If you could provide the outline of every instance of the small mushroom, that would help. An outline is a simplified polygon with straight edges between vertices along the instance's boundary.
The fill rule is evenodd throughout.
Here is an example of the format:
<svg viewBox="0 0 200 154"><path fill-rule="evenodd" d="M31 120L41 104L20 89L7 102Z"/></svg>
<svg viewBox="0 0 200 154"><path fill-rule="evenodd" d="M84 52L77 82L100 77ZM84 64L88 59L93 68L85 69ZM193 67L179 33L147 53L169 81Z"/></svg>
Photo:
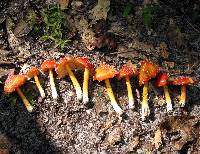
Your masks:
<svg viewBox="0 0 200 154"><path fill-rule="evenodd" d="M89 75L92 74L93 74L94 68L93 64L89 62L88 58L84 57L77 57L75 60L78 65L80 65L80 67L84 69L84 73L83 86L83 102L84 104L88 103L89 99L88 98L88 89Z"/></svg>
<svg viewBox="0 0 200 154"><path fill-rule="evenodd" d="M21 91L19 87L23 85L27 79L27 76L25 75L9 75L5 82L4 91L7 94L14 92L16 90L18 94L22 100L24 104L28 111L28 112L32 112L33 111L33 107L26 98L22 91Z"/></svg>
<svg viewBox="0 0 200 154"><path fill-rule="evenodd" d="M57 64L56 69L57 75L58 73L59 78L63 78L66 74L68 74L76 91L77 99L80 100L82 99L82 92L81 87L71 68L76 67L74 66L73 66L75 62L74 63L74 58L70 57L71 56L67 56L65 57L60 59L60 60Z"/></svg>
<svg viewBox="0 0 200 154"><path fill-rule="evenodd" d="M168 84L168 78L169 78L167 73L160 73L157 79L156 84L157 87L163 87L164 91L165 98L167 105L167 111L173 110L172 109L172 105L170 96L167 84Z"/></svg>
<svg viewBox="0 0 200 154"><path fill-rule="evenodd" d="M108 95L111 101L111 104L116 112L121 115L122 114L122 110L117 103L117 102L113 93L112 88L110 84L110 83L109 79L112 78L118 74L118 71L116 70L111 66L107 64L100 64L98 68L97 67L96 72L93 78L94 80L98 80L99 82L104 80L105 82Z"/></svg>
<svg viewBox="0 0 200 154"><path fill-rule="evenodd" d="M41 68L43 72L46 72L47 70L49 71L50 85L52 91L52 95L53 99L57 99L58 96L54 81L53 72L54 67L55 69L56 63L54 60L49 59L47 60L46 60L42 63Z"/></svg>
<svg viewBox="0 0 200 154"><path fill-rule="evenodd" d="M195 79L194 81L191 77L184 76L180 76L182 77L178 77L174 79L171 83L173 85L180 85L181 87L181 92L179 104L180 102L181 106L184 106L186 101L186 85L194 84L195 83Z"/></svg>
<svg viewBox="0 0 200 154"><path fill-rule="evenodd" d="M157 74L159 70L158 66L155 64L154 64L148 60L143 60L141 63L139 71L139 86L144 85L143 89L143 93L142 110L142 119L144 120L146 116L148 116L150 113L148 103L148 81L152 78L156 77Z"/></svg>
<svg viewBox="0 0 200 154"><path fill-rule="evenodd" d="M42 98L46 97L45 96L44 90L43 89L38 78L39 72L38 68L34 67L31 67L26 73L26 75L30 78L34 77L35 82L38 89Z"/></svg>
<svg viewBox="0 0 200 154"><path fill-rule="evenodd" d="M132 89L130 81L130 77L134 75L137 75L138 73L137 68L132 64L126 64L128 65L123 65L121 69L120 68L119 73L117 77L119 79L120 79L124 77L125 77L127 88L128 95L129 101L129 108L133 108L134 104L134 99L132 91Z"/></svg>

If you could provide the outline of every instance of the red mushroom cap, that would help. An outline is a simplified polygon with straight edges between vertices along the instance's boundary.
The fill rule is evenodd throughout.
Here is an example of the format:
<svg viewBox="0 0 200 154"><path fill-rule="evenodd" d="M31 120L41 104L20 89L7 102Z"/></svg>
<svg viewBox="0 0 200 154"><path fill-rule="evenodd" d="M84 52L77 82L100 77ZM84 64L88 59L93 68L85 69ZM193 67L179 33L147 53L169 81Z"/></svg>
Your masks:
<svg viewBox="0 0 200 154"><path fill-rule="evenodd" d="M59 62L57 63L56 64L55 70L58 75L59 78L62 78L67 74L66 71L65 67L66 63L66 59L65 58L61 58Z"/></svg>
<svg viewBox="0 0 200 154"><path fill-rule="evenodd" d="M121 69L120 68L119 73L117 77L119 79L120 79L126 76L131 76L139 74L138 73L137 69L133 64L131 65L123 65Z"/></svg>
<svg viewBox="0 0 200 154"><path fill-rule="evenodd" d="M38 75L39 73L39 72L38 68L34 67L31 67L26 73L26 75L30 78L31 78Z"/></svg>
<svg viewBox="0 0 200 154"><path fill-rule="evenodd" d="M63 78L66 74L67 76L67 74L66 70L65 65L69 65L70 68L73 69L75 68L75 63L74 65L75 61L74 63L74 58L70 56L66 56L66 57L61 58L59 62L57 63L56 64L55 70L58 75L59 78Z"/></svg>
<svg viewBox="0 0 200 154"><path fill-rule="evenodd" d="M91 63L90 62L88 58L84 57L77 57L75 60L75 61L77 64L79 66L83 68L87 68L91 71L95 70L94 69L94 65Z"/></svg>
<svg viewBox="0 0 200 154"><path fill-rule="evenodd" d="M159 70L158 66L147 60L143 60L141 63L141 65L139 71L139 85L142 85L149 81L152 77L153 79L157 74Z"/></svg>
<svg viewBox="0 0 200 154"><path fill-rule="evenodd" d="M47 59L49 60L46 60L42 63L41 68L43 72L47 71L47 70L55 68L56 64L55 60Z"/></svg>
<svg viewBox="0 0 200 154"><path fill-rule="evenodd" d="M100 64L98 68L97 67L96 72L93 78L95 80L102 81L106 79L112 78L119 73L118 72L115 68L114 70L114 67L107 64Z"/></svg>
<svg viewBox="0 0 200 154"><path fill-rule="evenodd" d="M160 87L163 86L167 85L168 81L168 77L169 78L167 73L160 73L158 77L156 82L156 86Z"/></svg>
<svg viewBox="0 0 200 154"><path fill-rule="evenodd" d="M195 82L191 77L187 77L181 76L182 77L178 77L174 79L171 83L171 84L176 85L183 85L194 84Z"/></svg>
<svg viewBox="0 0 200 154"><path fill-rule="evenodd" d="M7 93L11 93L17 89L15 88L17 88L24 84L27 79L27 76L25 75L12 75L8 76L8 77L5 82L4 88L4 92Z"/></svg>

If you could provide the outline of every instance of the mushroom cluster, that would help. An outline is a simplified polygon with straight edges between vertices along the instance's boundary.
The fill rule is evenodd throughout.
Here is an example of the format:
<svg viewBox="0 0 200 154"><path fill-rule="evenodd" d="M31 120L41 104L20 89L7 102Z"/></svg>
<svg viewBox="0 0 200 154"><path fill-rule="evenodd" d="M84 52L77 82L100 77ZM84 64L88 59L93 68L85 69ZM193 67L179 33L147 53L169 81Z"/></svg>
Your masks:
<svg viewBox="0 0 200 154"><path fill-rule="evenodd" d="M150 80L157 77L156 82L156 87L163 87L165 100L167 105L167 111L172 110L172 102L169 91L168 85L180 85L181 87L180 105L184 107L186 100L186 85L195 83L195 80L190 77L185 76L181 76L174 79L171 79L167 73L158 71L160 70L158 66L152 62L148 60L142 60L139 64L139 68L131 63L124 64L119 71L112 66L107 64L101 64L95 69L93 64L85 57L75 57L67 56L62 58L57 62L51 59L45 60L41 65L41 70L35 67L31 67L25 74L13 75L9 75L5 82L4 90L7 94L12 92L17 91L23 102L28 111L31 112L33 111L33 107L26 98L22 92L19 87L23 85L27 79L35 78L34 79L37 87L39 91L42 98L45 98L45 93L39 81L38 75L40 75L40 70L44 72L48 71L49 73L50 86L52 93L52 98L57 99L58 95L54 81L54 69L59 78L64 78L67 74L71 80L76 92L77 98L80 102L82 100L84 104L89 103L88 89L90 76L94 78L92 80L105 81L107 93L110 99L113 108L120 116L123 112L122 108L118 105L109 80L116 76L118 80L125 78L128 96L128 105L130 109L134 108L134 97L132 88L130 78L138 75L139 86L143 86L141 112L142 120L149 116L150 112L148 104L148 89ZM84 71L82 89L78 80L73 72L76 69L80 69Z"/></svg>

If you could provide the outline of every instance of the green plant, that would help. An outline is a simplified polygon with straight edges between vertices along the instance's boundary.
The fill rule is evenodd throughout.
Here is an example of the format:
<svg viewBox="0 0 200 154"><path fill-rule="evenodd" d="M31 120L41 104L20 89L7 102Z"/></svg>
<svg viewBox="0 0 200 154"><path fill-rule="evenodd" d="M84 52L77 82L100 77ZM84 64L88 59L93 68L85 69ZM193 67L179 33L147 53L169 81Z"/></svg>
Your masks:
<svg viewBox="0 0 200 154"><path fill-rule="evenodd" d="M147 4L143 9L142 13L143 19L144 24L147 30L150 30L152 27L153 19L159 8L160 7L156 4Z"/></svg>
<svg viewBox="0 0 200 154"><path fill-rule="evenodd" d="M126 17L129 15L132 10L133 6L131 3L127 3L127 4L123 10L123 16Z"/></svg>
<svg viewBox="0 0 200 154"><path fill-rule="evenodd" d="M63 34L63 28L62 30L64 23L64 14L62 10L61 10L59 6L54 6L43 10L42 15L42 19L45 26L45 33L40 39L44 41L48 40L52 40L54 43L54 47L57 48L63 49L66 43L70 42L70 40L64 38L62 32Z"/></svg>

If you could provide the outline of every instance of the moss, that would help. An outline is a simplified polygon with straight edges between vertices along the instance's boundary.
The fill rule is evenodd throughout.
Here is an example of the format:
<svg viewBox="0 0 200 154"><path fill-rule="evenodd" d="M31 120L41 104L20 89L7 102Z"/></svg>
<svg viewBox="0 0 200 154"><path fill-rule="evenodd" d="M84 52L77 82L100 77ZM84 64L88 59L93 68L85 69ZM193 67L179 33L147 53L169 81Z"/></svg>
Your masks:
<svg viewBox="0 0 200 154"><path fill-rule="evenodd" d="M69 39L65 39L63 35L64 20L65 20L64 16L64 12L61 10L59 6L51 6L53 7L48 7L48 8L43 10L42 13L42 19L45 27L45 31L44 35L39 39L44 41L51 40L54 42L54 48L58 48L63 49L66 43L70 42L70 40Z"/></svg>

